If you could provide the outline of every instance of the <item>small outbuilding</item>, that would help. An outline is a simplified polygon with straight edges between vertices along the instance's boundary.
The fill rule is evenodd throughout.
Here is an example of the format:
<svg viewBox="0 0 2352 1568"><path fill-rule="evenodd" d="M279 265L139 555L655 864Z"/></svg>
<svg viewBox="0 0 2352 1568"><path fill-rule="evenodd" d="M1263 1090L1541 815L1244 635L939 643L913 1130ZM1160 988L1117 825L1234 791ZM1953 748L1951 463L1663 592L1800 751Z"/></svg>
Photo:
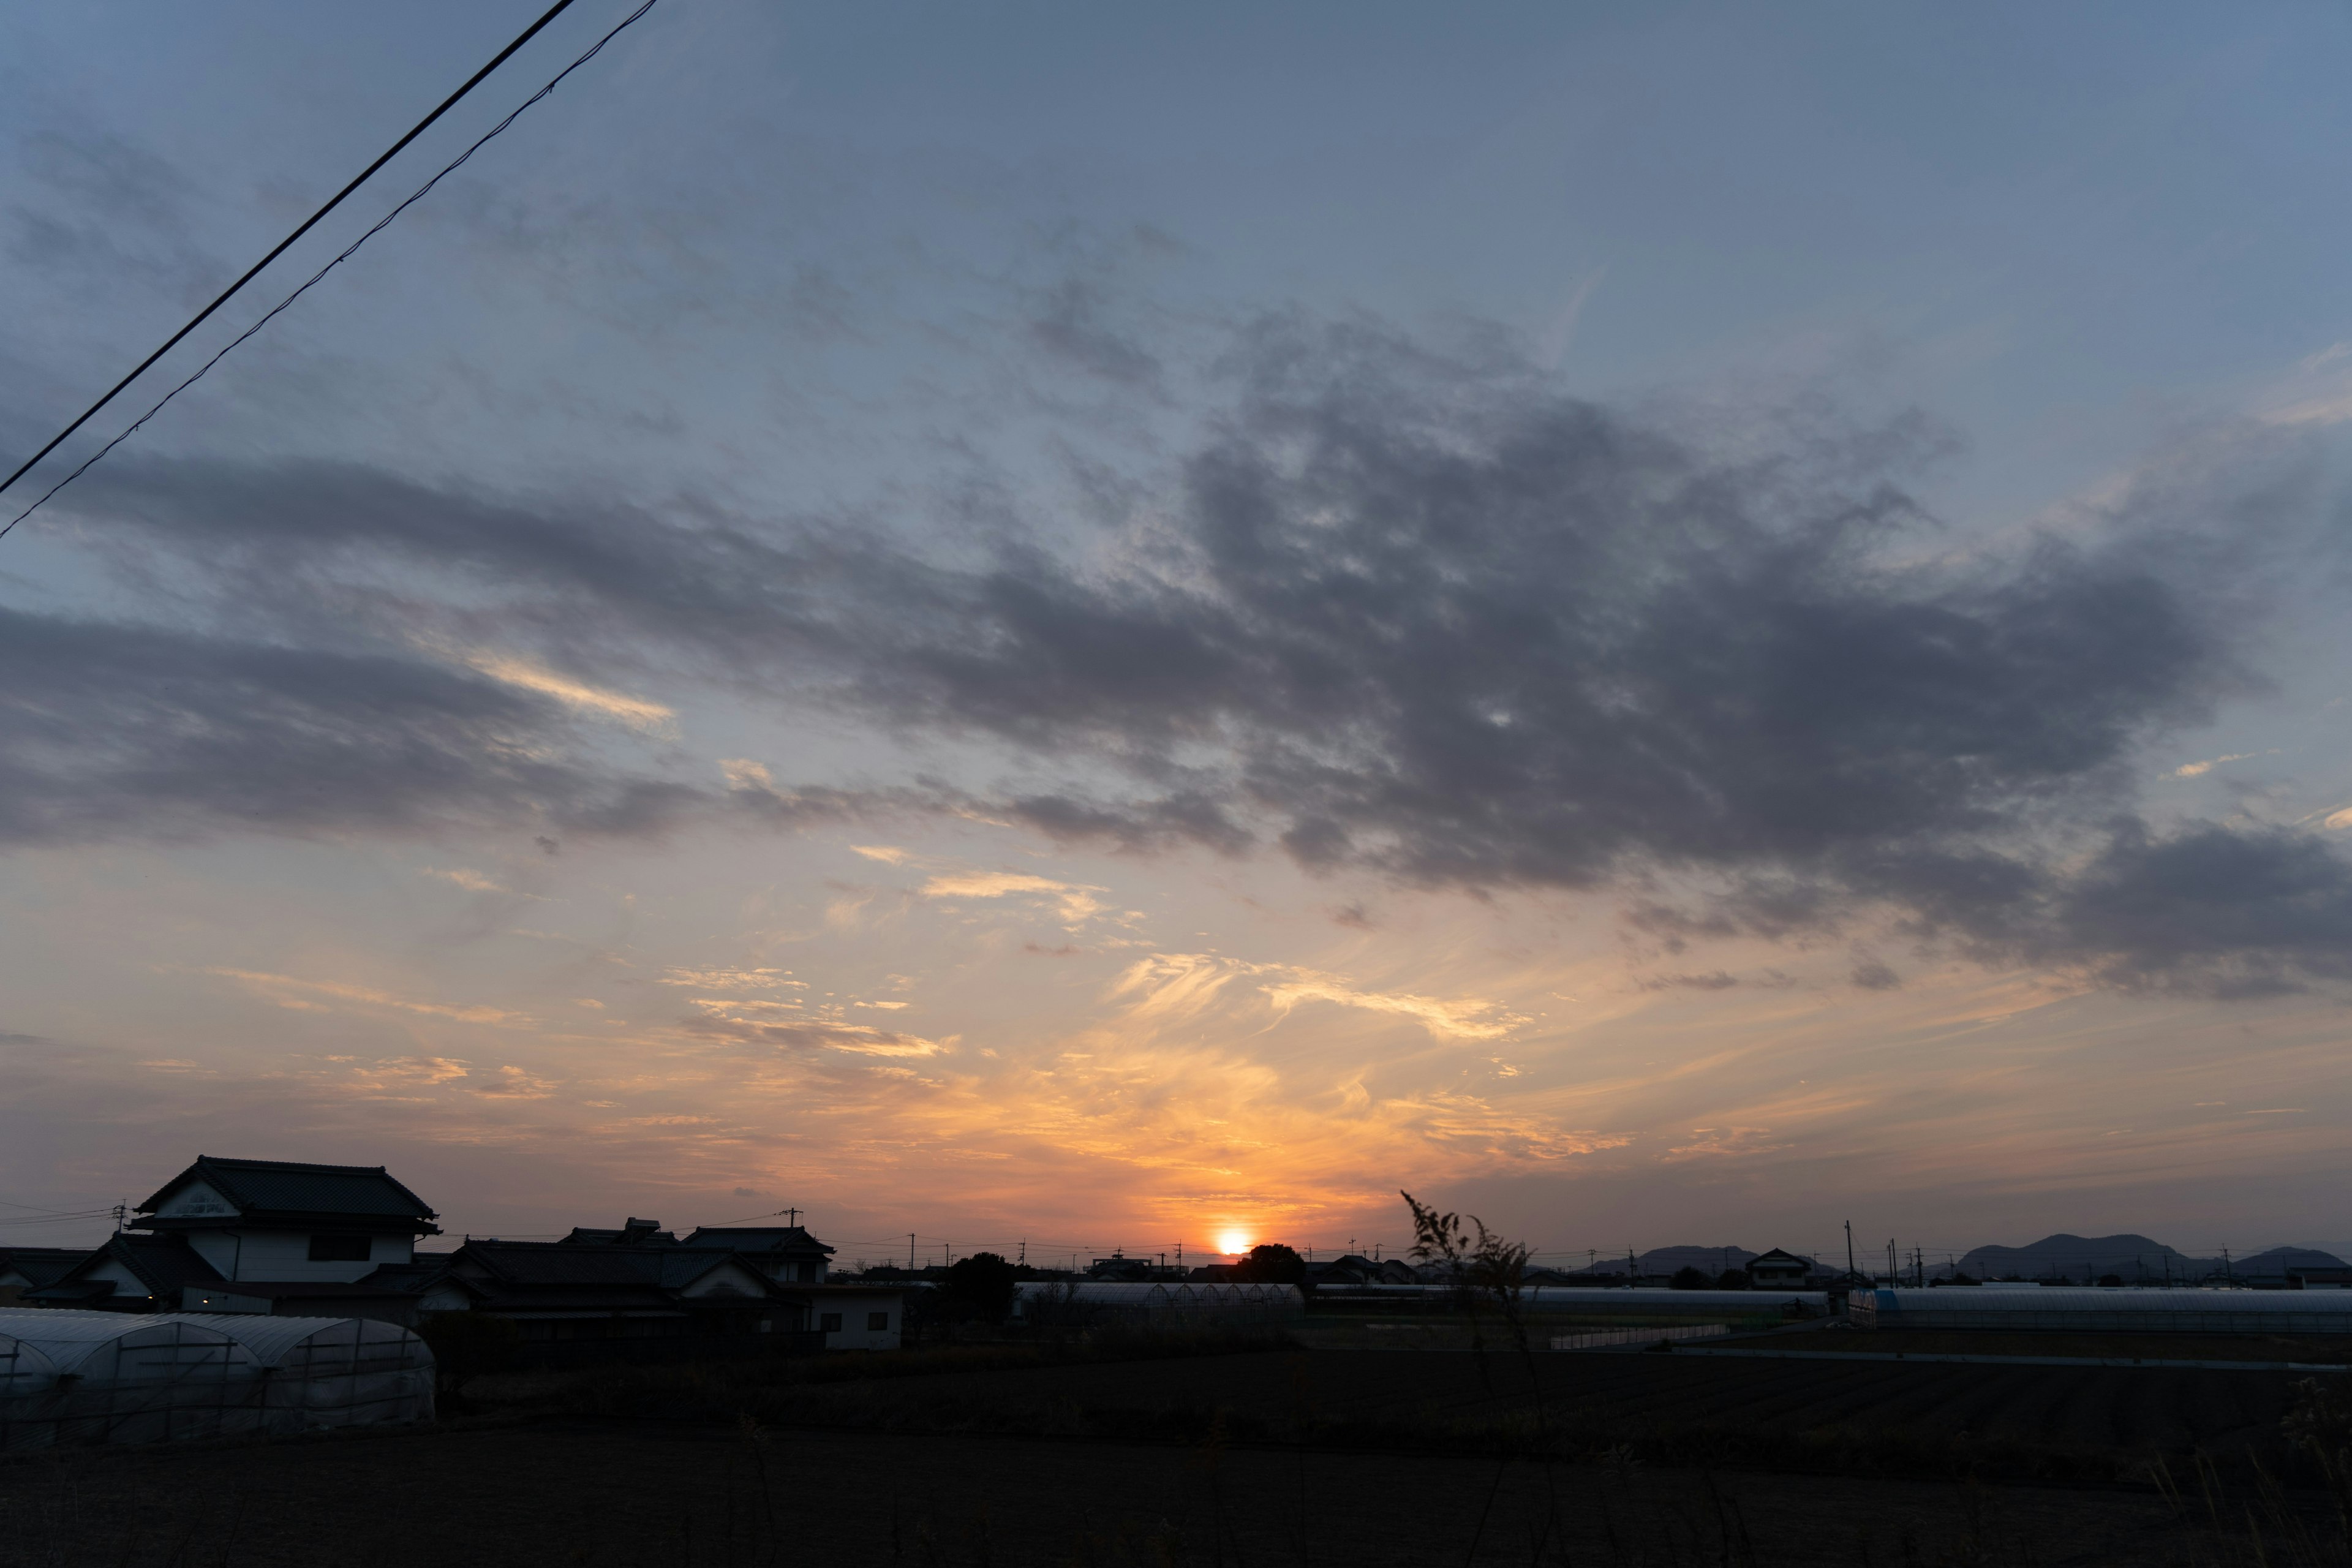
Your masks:
<svg viewBox="0 0 2352 1568"><path fill-rule="evenodd" d="M1801 1289L1814 1273L1814 1268L1810 1260L1776 1247L1748 1261L1746 1271L1756 1287L1765 1289Z"/></svg>

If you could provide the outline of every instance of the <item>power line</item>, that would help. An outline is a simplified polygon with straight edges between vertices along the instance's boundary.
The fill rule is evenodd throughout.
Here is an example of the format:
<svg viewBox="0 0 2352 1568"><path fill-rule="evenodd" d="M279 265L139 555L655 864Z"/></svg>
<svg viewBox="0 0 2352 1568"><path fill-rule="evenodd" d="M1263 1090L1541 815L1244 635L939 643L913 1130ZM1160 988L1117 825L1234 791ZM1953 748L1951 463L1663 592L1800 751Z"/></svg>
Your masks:
<svg viewBox="0 0 2352 1568"><path fill-rule="evenodd" d="M187 322L182 328L4 480L0 480L0 491L4 491L95 415L303 236L572 4L573 0L561 0L413 128Z"/></svg>
<svg viewBox="0 0 2352 1568"><path fill-rule="evenodd" d="M593 46L540 89L470 145L465 151L437 172L419 188L388 213L253 324L208 360L193 374L168 392L136 421L59 480L21 512L0 528L0 538L5 538L14 528L112 450L117 446L133 435L183 391L202 378L228 353L257 332L278 314L289 307L312 287L351 257L409 207L434 189L441 180L468 161L472 155L488 142L505 132L524 112L551 93L562 81L597 55L614 37L645 16L652 7L656 0L643 0L642 4L605 34ZM57 440L61 440L82 422L78 419L74 426L70 426L31 461L36 461L57 445ZM32 465L30 461L7 481L11 483ZM160 350L141 369L152 363L163 351ZM102 399L100 405L95 405L89 413L94 413L106 400ZM510 46L509 53L520 43L520 38L516 46ZM562 5L569 5L572 0L562 0ZM0 484L0 489L5 489L5 484ZM117 385L116 392L121 391L121 385ZM87 412L81 418L86 419L89 416ZM183 329L183 337L188 329ZM108 399L115 395L110 392ZM551 11L548 16L552 16L555 13ZM548 19L543 17L541 26ZM133 372L133 378L140 373ZM173 342L179 341L176 335ZM212 308L207 307L207 315ZM127 385L129 378L122 384Z"/></svg>

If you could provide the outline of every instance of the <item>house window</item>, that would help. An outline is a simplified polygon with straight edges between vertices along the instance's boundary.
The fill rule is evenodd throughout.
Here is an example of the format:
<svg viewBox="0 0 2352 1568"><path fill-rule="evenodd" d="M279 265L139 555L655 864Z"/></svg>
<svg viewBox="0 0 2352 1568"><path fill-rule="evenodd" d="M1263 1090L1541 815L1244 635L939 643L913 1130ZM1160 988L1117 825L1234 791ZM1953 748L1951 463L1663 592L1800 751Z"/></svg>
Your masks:
<svg viewBox="0 0 2352 1568"><path fill-rule="evenodd" d="M822 1331L828 1333L840 1331L843 1326L843 1314L839 1312L828 1312L821 1315L820 1327Z"/></svg>
<svg viewBox="0 0 2352 1568"><path fill-rule="evenodd" d="M867 1325L869 1331L887 1331L889 1325L889 1315L886 1310L868 1313Z"/></svg>
<svg viewBox="0 0 2352 1568"><path fill-rule="evenodd" d="M367 1261L370 1257L372 1238L366 1235L314 1235L310 1237L308 1257L310 1261L320 1262Z"/></svg>

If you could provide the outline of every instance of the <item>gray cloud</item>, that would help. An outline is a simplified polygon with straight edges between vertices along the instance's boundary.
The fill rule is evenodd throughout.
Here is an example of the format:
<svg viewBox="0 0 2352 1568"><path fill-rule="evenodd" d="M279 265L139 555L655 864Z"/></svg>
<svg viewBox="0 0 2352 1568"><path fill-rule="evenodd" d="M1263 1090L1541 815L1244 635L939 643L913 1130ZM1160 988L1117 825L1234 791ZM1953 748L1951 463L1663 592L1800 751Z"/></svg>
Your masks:
<svg viewBox="0 0 2352 1568"><path fill-rule="evenodd" d="M198 595L299 645L400 647L424 636L518 640L569 669L686 673L756 697L828 704L900 731L1013 742L1041 779L991 805L1046 833L1143 851L1192 842L1233 854L1271 840L1307 868L1364 867L1420 886L1632 889L1631 920L1664 940L1828 928L1876 912L1991 960L2080 965L2116 982L2241 992L2338 973L2352 871L2310 838L2197 825L2160 833L2132 815L2130 759L2155 734L2203 719L2250 681L2234 636L2291 496L2266 477L2228 495L2173 475L2078 536L1947 560L1902 480L1942 439L1916 418L1862 430L1803 411L1717 441L1554 394L1506 358L1448 359L1370 323L1258 322L1228 364L1233 403L1116 549L1066 554L1001 531L926 551L864 525L753 522L698 501L661 511L482 497L343 464L128 463L81 500L118 572ZM98 721L22 732L59 758L24 834L75 820L67 782L91 766L101 802L144 798L168 816L184 791L259 826L322 819L396 825L432 811L533 812L620 831L676 818L683 787L581 769L543 777L507 731L554 721L517 697L431 667L354 651L326 659L204 642L190 663L142 631L41 626ZM149 700L166 721L118 767L104 737L143 726Z"/></svg>
<svg viewBox="0 0 2352 1568"><path fill-rule="evenodd" d="M1851 974L1852 984L1862 989L1878 991L1900 989L1903 984L1902 976L1890 966L1878 960L1865 960L1856 964Z"/></svg>
<svg viewBox="0 0 2352 1568"><path fill-rule="evenodd" d="M1638 982L1639 987L1646 991L1661 991L1677 989L1713 991L1735 988L1741 984L1738 978L1722 970L1700 973L1671 973L1647 977Z"/></svg>
<svg viewBox="0 0 2352 1568"><path fill-rule="evenodd" d="M2140 987L2189 985L2225 996L2257 995L2296 988L2306 976L2352 976L2352 868L2304 836L2278 829L2233 830L2200 823L2169 837L2158 837L2137 821L2126 821L2084 871L2060 883L2027 953L2073 959L2094 965L2111 982Z"/></svg>
<svg viewBox="0 0 2352 1568"><path fill-rule="evenodd" d="M41 199L11 203L6 211L6 248L11 259L88 296L111 298L127 279L154 289L184 304L192 304L225 281L218 262L197 245L187 216L194 184L186 171L150 151L103 132L60 133L53 131L30 135L21 143L21 165Z"/></svg>
<svg viewBox="0 0 2352 1568"><path fill-rule="evenodd" d="M126 837L172 839L238 829L289 834L344 830L408 832L488 824L540 824L591 834L647 835L691 819L723 817L784 826L849 814L859 803L842 792L707 791L599 763L555 702L420 658L279 644L158 627L0 612L0 843L59 843Z"/></svg>

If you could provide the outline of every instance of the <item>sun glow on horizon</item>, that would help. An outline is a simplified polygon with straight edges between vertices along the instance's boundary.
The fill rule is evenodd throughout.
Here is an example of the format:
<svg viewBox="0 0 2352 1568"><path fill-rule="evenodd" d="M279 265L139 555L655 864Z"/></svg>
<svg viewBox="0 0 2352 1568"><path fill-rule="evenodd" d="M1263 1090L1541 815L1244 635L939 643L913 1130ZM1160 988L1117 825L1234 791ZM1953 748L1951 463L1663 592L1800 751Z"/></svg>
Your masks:
<svg viewBox="0 0 2352 1568"><path fill-rule="evenodd" d="M1237 1228L1228 1228L1217 1234L1214 1239L1218 1250L1223 1255L1234 1255L1247 1252L1251 1245L1251 1239L1247 1233Z"/></svg>

